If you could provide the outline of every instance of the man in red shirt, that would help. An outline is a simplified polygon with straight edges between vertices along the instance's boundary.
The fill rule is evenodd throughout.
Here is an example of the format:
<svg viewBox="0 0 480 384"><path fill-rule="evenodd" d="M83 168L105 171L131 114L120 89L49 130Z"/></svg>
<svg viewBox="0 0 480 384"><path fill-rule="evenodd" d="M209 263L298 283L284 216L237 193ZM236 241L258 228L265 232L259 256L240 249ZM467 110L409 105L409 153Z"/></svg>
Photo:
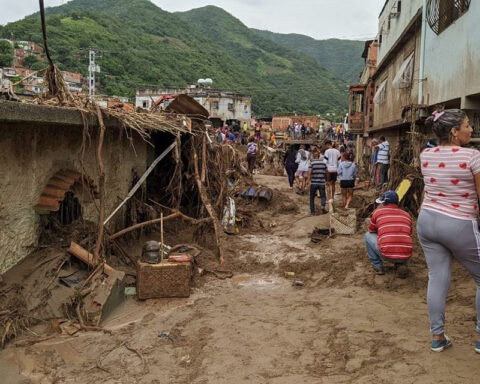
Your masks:
<svg viewBox="0 0 480 384"><path fill-rule="evenodd" d="M395 266L406 263L412 255L413 249L413 245L411 237L412 233L412 221L410 215L398 206L399 198L395 191L390 190L385 192L376 202L382 205L373 212L368 230L369 230L365 235L365 239L368 256L372 263L373 269L380 275L384 275L383 261L389 261L395 263Z"/></svg>

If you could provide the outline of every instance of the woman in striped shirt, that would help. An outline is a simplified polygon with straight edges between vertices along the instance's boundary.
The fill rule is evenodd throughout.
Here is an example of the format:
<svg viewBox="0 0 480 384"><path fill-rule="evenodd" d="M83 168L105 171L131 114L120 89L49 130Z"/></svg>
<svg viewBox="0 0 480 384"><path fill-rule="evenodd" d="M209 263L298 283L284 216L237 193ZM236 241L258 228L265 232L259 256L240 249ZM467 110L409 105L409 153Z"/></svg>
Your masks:
<svg viewBox="0 0 480 384"><path fill-rule="evenodd" d="M431 127L438 138L439 146L435 148L426 148L420 155L422 172L425 184L424 197L417 225L418 236L424 252L429 271L427 301L430 318L430 329L433 336L430 349L439 352L450 346L451 342L444 332L446 298L449 289L452 257L458 260L471 274L477 285L476 307L477 313L475 351L480 353L480 234L477 221L478 209L478 197L480 190L480 153L475 149L462 147L469 143L473 130L465 113L457 108L443 111L437 111L426 120L427 127Z"/></svg>

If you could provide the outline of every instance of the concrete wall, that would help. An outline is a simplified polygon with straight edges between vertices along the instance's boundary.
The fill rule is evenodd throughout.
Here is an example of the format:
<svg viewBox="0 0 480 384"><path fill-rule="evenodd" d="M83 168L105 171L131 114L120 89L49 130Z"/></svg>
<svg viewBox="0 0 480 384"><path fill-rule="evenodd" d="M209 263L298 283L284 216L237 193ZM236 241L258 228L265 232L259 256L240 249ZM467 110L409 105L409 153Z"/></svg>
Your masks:
<svg viewBox="0 0 480 384"><path fill-rule="evenodd" d="M414 80L419 78L420 46L421 35L419 30L416 35L411 37L401 48L391 60L387 66L379 72L375 81L377 88L387 78L387 98L382 104L374 104L374 122L372 130L381 129L387 125L392 124L401 120L402 107L413 103L417 103L418 97L418 81ZM393 80L403 62L415 50L413 82L411 88L395 89L392 85Z"/></svg>
<svg viewBox="0 0 480 384"><path fill-rule="evenodd" d="M425 103L431 105L447 102L457 98L461 99L460 107L467 109L480 109L480 103L476 100L469 100L468 96L480 94L480 24L478 20L480 16L480 1L472 1L468 11L445 30L437 36L427 25L425 60L425 78L426 76L424 99Z"/></svg>
<svg viewBox="0 0 480 384"><path fill-rule="evenodd" d="M78 127L21 125L0 123L0 273L4 272L26 257L38 243L39 217L34 208L50 177L61 169L81 171L79 152L82 141L82 128ZM131 183L132 169L136 169L140 173L146 169L146 144L138 138L134 139L136 155L120 129L108 129L103 149L106 177L106 211L108 215L128 192ZM87 175L97 181L97 172L95 154L97 131L92 136L92 143L87 149L84 160ZM97 222L97 214L93 201L82 205L85 218ZM118 214L116 225L120 225L123 221L122 214Z"/></svg>
<svg viewBox="0 0 480 384"><path fill-rule="evenodd" d="M195 95L194 90L182 89L180 90L173 90L171 94L177 94L185 93L192 97L207 110L212 118L219 118L224 121L231 119L235 119L249 122L251 118L251 99L248 97L234 96L219 93L219 96L205 94L199 95ZM151 108L155 101L163 94L170 94L163 90L163 93L137 94L135 101L135 106L142 108ZM229 102L233 104L233 110L229 110L228 106ZM218 109L214 108L214 102L218 102ZM179 91L176 93L172 93L176 91Z"/></svg>
<svg viewBox="0 0 480 384"><path fill-rule="evenodd" d="M223 96L218 97L210 96L191 96L210 113L209 117L215 118L219 118L224 121L232 119L249 122L251 118L251 100L247 98ZM229 110L229 104L233 104L233 110ZM218 103L218 109L214 108L214 103Z"/></svg>
<svg viewBox="0 0 480 384"><path fill-rule="evenodd" d="M382 34L382 42L379 46L378 51L377 62L380 63L387 55L390 50L405 30L409 23L413 20L419 9L422 9L422 0L403 0L401 3L401 11L399 15L390 18L390 28L388 28L388 20L398 0L388 0L384 9L379 18L379 35Z"/></svg>

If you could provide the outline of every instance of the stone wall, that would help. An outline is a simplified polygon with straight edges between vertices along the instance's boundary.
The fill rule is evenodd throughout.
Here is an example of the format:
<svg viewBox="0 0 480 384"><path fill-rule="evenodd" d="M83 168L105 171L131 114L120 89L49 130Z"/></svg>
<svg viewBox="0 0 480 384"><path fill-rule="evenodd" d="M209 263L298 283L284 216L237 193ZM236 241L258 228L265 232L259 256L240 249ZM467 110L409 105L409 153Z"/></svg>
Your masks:
<svg viewBox="0 0 480 384"><path fill-rule="evenodd" d="M81 159L80 152L82 141L82 127L38 124L12 124L0 122L0 273L4 272L26 257L37 246L39 230L39 215L34 208L49 179L59 170L68 170L81 171ZM106 176L106 215L110 214L120 201L126 196L131 185L133 169L141 175L146 168L147 145L137 136L133 137L134 151L130 141L126 139L124 131L117 128L108 128L103 148L103 154ZM91 142L87 145L83 161L86 175L97 183L96 148L98 129L91 129ZM96 222L98 215L93 201L82 201L82 196L78 196L82 205L84 218ZM109 225L113 227L121 226L124 219L121 211Z"/></svg>

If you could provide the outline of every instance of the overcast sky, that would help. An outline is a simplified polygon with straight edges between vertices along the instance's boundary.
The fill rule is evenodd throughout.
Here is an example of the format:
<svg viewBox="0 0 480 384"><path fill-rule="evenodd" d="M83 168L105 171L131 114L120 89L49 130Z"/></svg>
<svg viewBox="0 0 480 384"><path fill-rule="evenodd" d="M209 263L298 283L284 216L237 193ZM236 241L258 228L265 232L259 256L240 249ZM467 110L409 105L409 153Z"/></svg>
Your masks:
<svg viewBox="0 0 480 384"><path fill-rule="evenodd" d="M364 40L376 36L378 16L386 0L245 0L151 0L162 9L172 12L189 10L207 5L215 5L224 9L239 19L249 27L284 33L297 33L311 36L317 39L339 38ZM38 10L38 0L0 0L0 25L18 20ZM68 0L45 0L45 6L55 6L68 2Z"/></svg>

